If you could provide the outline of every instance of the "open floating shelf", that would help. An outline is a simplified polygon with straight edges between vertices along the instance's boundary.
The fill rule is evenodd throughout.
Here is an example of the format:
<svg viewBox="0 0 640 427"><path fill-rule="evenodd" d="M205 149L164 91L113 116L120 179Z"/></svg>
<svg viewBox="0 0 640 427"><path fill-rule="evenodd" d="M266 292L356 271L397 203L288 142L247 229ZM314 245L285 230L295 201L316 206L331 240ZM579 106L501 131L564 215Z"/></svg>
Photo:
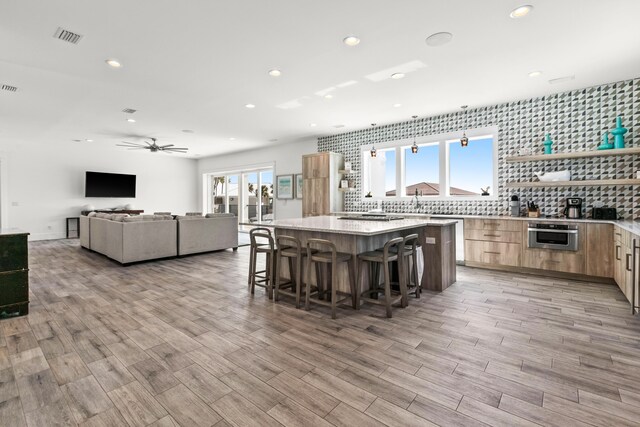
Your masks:
<svg viewBox="0 0 640 427"><path fill-rule="evenodd" d="M351 174L355 172L352 170L346 170L340 169L342 170L338 170L338 173L343 174Z"/></svg>
<svg viewBox="0 0 640 427"><path fill-rule="evenodd" d="M338 191L345 192L351 192L356 191L356 188L354 187L349 187L345 188L338 188Z"/></svg>
<svg viewBox="0 0 640 427"><path fill-rule="evenodd" d="M529 188L552 187L564 187L587 186L611 186L634 185L640 185L640 179L604 179L600 180L586 180L564 181L557 181L543 182L539 181L533 182L510 182L506 183L506 188Z"/></svg>
<svg viewBox="0 0 640 427"><path fill-rule="evenodd" d="M636 154L640 154L640 147L630 147L632 148L615 149L603 150L583 151L567 153L546 154L523 156L507 157L505 161L509 163L518 162L543 161L570 159L582 158L599 157L618 156Z"/></svg>

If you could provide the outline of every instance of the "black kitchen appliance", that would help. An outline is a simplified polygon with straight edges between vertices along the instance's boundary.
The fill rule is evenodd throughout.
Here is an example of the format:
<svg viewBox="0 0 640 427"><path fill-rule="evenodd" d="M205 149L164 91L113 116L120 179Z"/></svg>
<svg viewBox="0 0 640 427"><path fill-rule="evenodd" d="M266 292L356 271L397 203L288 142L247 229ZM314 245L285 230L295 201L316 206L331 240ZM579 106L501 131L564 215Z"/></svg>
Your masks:
<svg viewBox="0 0 640 427"><path fill-rule="evenodd" d="M617 220L618 216L617 215L617 208L601 207L594 207L592 213L592 219L611 220Z"/></svg>
<svg viewBox="0 0 640 427"><path fill-rule="evenodd" d="M563 213L566 218L573 219L578 219L582 218L582 208L583 198L571 197L566 199L566 207Z"/></svg>

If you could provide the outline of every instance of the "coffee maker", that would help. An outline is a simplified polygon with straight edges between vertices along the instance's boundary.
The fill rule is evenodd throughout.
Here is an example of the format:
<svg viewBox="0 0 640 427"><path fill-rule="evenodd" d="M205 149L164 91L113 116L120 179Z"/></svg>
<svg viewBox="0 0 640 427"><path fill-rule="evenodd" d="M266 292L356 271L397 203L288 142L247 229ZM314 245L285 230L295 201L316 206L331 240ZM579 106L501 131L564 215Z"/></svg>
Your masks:
<svg viewBox="0 0 640 427"><path fill-rule="evenodd" d="M571 197L566 199L566 206L563 212L564 216L569 219L578 219L582 218L582 208L583 198Z"/></svg>

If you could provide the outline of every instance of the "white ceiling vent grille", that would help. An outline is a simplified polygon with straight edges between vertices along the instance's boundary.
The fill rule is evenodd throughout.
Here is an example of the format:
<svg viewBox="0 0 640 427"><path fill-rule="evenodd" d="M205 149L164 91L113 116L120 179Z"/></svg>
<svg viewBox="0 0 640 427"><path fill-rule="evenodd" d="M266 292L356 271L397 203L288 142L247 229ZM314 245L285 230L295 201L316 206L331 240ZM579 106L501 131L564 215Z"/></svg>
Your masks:
<svg viewBox="0 0 640 427"><path fill-rule="evenodd" d="M17 92L18 88L14 86L4 84L1 86L1 90L12 92Z"/></svg>
<svg viewBox="0 0 640 427"><path fill-rule="evenodd" d="M54 34L54 38L55 38L74 44L78 44L80 40L81 40L83 36L79 34L69 31L60 27L59 26Z"/></svg>
<svg viewBox="0 0 640 427"><path fill-rule="evenodd" d="M137 110L129 108L126 108L121 111L127 114L132 114L136 112Z"/></svg>

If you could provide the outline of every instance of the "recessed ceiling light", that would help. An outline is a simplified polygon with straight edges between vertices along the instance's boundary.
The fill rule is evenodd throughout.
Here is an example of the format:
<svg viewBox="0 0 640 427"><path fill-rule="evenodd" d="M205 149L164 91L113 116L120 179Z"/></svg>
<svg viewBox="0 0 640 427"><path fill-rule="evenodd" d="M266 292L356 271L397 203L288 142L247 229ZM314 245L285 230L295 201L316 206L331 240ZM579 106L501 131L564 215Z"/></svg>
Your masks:
<svg viewBox="0 0 640 427"><path fill-rule="evenodd" d="M279 140L276 138L272 138L274 139L269 139L269 142L276 142Z"/></svg>
<svg viewBox="0 0 640 427"><path fill-rule="evenodd" d="M246 104L245 107L249 109L252 109L256 107L254 104Z"/></svg>
<svg viewBox="0 0 640 427"><path fill-rule="evenodd" d="M327 99L332 99L333 97L333 95L329 94L324 95L324 98Z"/></svg>
<svg viewBox="0 0 640 427"><path fill-rule="evenodd" d="M89 142L93 142L93 140L91 139L87 139L84 141Z"/></svg>
<svg viewBox="0 0 640 427"><path fill-rule="evenodd" d="M395 73L390 76L392 80L393 79L397 79L395 80L401 79L405 77L405 74L403 73Z"/></svg>
<svg viewBox="0 0 640 427"><path fill-rule="evenodd" d="M550 85L551 84L555 84L562 83L574 80L576 76L572 75L570 76L566 76L554 79L549 80Z"/></svg>
<svg viewBox="0 0 640 427"><path fill-rule="evenodd" d="M521 18L529 14L533 8L533 6L531 5L522 5L511 11L511 12L509 16L514 19Z"/></svg>
<svg viewBox="0 0 640 427"><path fill-rule="evenodd" d="M448 43L452 40L453 36L452 33L446 32L439 32L433 34L426 38L425 42L429 46L434 47L438 47Z"/></svg>
<svg viewBox="0 0 640 427"><path fill-rule="evenodd" d="M127 121L127 122L131 123L135 123L136 121L136 120L132 118L128 118Z"/></svg>
<svg viewBox="0 0 640 427"><path fill-rule="evenodd" d="M539 77L541 74L542 76L542 71L541 71L535 70L537 71L532 71L528 73L528 76L532 78Z"/></svg>
<svg viewBox="0 0 640 427"><path fill-rule="evenodd" d="M74 139L71 141L76 142L83 142L79 139Z"/></svg>
<svg viewBox="0 0 640 427"><path fill-rule="evenodd" d="M337 124L339 125L335 125L332 127L337 128L343 128L346 126L343 124Z"/></svg>
<svg viewBox="0 0 640 427"><path fill-rule="evenodd" d="M318 125L315 123L310 123L309 126L311 127L315 127Z"/></svg>
<svg viewBox="0 0 640 427"><path fill-rule="evenodd" d="M281 76L282 73L281 72L279 69L273 69L269 71L268 74L273 77L277 77Z"/></svg>
<svg viewBox="0 0 640 427"><path fill-rule="evenodd" d="M229 139L230 141L234 141L237 139L234 137L230 137Z"/></svg>
<svg viewBox="0 0 640 427"><path fill-rule="evenodd" d="M402 104L398 103L394 104L393 105L394 108L398 108L402 106Z"/></svg>
<svg viewBox="0 0 640 427"><path fill-rule="evenodd" d="M190 129L186 129L182 130L183 133L192 134L196 132Z"/></svg>
<svg viewBox="0 0 640 427"><path fill-rule="evenodd" d="M113 68L118 68L122 67L122 65L118 60L114 59L107 59L105 62L110 66Z"/></svg>
<svg viewBox="0 0 640 427"><path fill-rule="evenodd" d="M344 44L352 47L357 45L360 43L360 39L358 37L352 35L345 37L343 40Z"/></svg>

